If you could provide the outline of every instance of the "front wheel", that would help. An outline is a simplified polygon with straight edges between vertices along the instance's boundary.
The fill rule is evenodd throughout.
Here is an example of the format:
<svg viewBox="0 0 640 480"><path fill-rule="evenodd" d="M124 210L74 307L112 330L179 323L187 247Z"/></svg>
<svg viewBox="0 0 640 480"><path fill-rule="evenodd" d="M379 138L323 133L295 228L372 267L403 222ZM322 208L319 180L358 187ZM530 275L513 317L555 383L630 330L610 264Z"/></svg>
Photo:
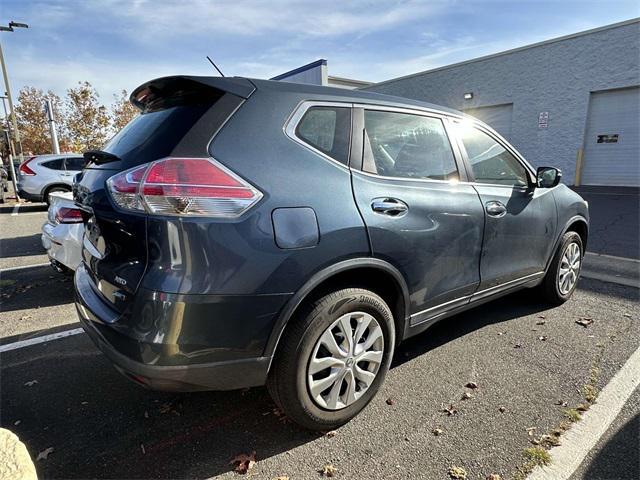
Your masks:
<svg viewBox="0 0 640 480"><path fill-rule="evenodd" d="M559 247L553 259L541 286L541 290L545 299L550 303L555 305L559 305L567 301L571 296L575 290L581 269L583 257L583 244L580 236L575 232L569 230L563 237Z"/></svg>
<svg viewBox="0 0 640 480"><path fill-rule="evenodd" d="M373 398L383 382L392 358L395 341L395 331L392 313L384 300L371 291L355 288L348 288L331 293L306 306L292 321L282 338L272 366L267 385L274 400L294 422L306 428L314 430L332 430L347 422L357 415Z"/></svg>

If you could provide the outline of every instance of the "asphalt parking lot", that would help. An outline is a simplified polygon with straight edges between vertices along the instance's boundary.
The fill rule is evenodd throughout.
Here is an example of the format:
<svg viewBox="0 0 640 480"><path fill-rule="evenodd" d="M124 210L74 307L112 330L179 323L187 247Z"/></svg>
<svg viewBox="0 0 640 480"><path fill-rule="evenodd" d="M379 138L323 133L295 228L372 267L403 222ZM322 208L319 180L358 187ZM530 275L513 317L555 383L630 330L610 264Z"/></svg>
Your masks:
<svg viewBox="0 0 640 480"><path fill-rule="evenodd" d="M640 346L640 314L638 280L638 196L605 195L586 192L594 217L585 274L572 300L552 310L537 302L533 291L522 291L450 319L400 346L383 389L366 410L346 426L325 435L308 433L291 424L273 405L264 387L241 391L174 394L146 391L118 374L83 333L77 333L71 278L50 270L39 240L39 229L47 214L44 206L0 206L0 356L1 426L15 432L28 448L35 462L40 478L201 478L238 476L231 461L237 454L255 452L257 462L249 474L254 478L320 478L323 466L334 465L337 478L449 478L453 467L464 469L471 480L498 473L503 478L524 478L528 469L526 451L564 427L606 386ZM640 478L640 392L637 388L571 478ZM76 334L33 345L15 343L70 330ZM616 218L606 216L608 200L616 206ZM594 321L585 327L575 322L586 318ZM470 381L478 384L476 389L465 388Z"/></svg>

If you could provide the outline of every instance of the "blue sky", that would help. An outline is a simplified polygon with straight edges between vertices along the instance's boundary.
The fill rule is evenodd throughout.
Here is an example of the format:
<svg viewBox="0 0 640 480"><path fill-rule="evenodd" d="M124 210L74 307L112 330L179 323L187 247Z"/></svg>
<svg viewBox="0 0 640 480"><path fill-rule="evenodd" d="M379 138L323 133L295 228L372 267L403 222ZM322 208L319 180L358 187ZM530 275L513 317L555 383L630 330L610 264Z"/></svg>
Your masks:
<svg viewBox="0 0 640 480"><path fill-rule="evenodd" d="M109 102L113 94L122 89L130 91L145 80L169 74L214 74L204 56L211 55L226 75L239 75L267 78L320 58L328 59L330 75L380 81L640 16L640 3L636 0L561 1L539 0L435 0L431 1L401 0L376 1L370 0L337 1L261 0L252 1L232 0L0 0L0 20L4 25L10 20L29 23L30 28L12 33L0 32L14 92L25 85L52 90L59 94L83 80L88 80L98 89L103 101Z"/></svg>

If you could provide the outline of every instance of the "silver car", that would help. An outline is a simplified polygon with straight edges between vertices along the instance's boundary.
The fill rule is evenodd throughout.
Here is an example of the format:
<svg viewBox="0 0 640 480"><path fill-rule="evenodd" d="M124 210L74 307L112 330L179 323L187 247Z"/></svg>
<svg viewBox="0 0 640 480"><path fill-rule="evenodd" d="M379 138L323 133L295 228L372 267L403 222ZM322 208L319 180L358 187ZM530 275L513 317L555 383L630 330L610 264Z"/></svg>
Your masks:
<svg viewBox="0 0 640 480"><path fill-rule="evenodd" d="M35 202L43 202L50 203L49 196L55 192L70 192L75 175L81 171L85 163L84 158L79 154L64 154L60 155L41 155L31 157L20 164L18 175L18 191L21 198Z"/></svg>
<svg viewBox="0 0 640 480"><path fill-rule="evenodd" d="M76 206L71 192L57 193L50 194L50 203L47 220L42 227L42 243L47 252L52 266L59 272L74 271L81 261L81 254L84 229L81 212Z"/></svg>

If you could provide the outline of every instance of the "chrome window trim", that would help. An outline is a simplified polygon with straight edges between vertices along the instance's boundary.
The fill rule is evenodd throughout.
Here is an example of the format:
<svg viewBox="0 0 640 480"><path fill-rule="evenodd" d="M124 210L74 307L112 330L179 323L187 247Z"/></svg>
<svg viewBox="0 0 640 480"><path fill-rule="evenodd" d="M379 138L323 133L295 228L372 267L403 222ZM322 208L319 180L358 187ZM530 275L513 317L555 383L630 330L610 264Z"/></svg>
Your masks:
<svg viewBox="0 0 640 480"><path fill-rule="evenodd" d="M287 137L329 161L334 165L338 166L347 172L351 171L349 167L338 160L328 155L314 147L296 135L296 131L299 123L308 110L312 107L334 107L349 108L351 117L353 116L353 102L322 101L308 100L302 100L295 108L283 126L283 131ZM349 136L349 144L351 144L352 131ZM349 152L349 157L351 152Z"/></svg>

